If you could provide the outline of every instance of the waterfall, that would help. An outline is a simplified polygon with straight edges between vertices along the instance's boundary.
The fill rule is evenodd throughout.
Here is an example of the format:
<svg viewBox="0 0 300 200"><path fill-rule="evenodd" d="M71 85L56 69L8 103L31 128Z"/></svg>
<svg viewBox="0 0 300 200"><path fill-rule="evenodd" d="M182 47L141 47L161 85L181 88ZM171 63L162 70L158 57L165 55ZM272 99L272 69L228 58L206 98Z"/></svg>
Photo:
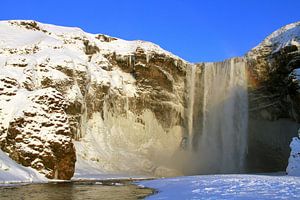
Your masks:
<svg viewBox="0 0 300 200"><path fill-rule="evenodd" d="M248 104L247 87L247 82L245 66L245 62L239 58L234 58L222 62L210 63L205 63L202 67L201 77L195 76L194 68L189 76L193 80L189 80L188 91L188 108L194 109L188 109L187 122L189 152L192 149L192 163L196 166L192 166L194 173L225 173L240 172L244 167L244 162L247 145Z"/></svg>
<svg viewBox="0 0 300 200"><path fill-rule="evenodd" d="M186 141L185 142L185 148L189 148L190 151L193 146L193 141L194 137L193 128L194 109L195 95L195 81L196 66L194 65L193 64L188 72L188 77L190 77L187 82L188 94L187 98L188 102L187 115L187 133L185 137L188 140Z"/></svg>

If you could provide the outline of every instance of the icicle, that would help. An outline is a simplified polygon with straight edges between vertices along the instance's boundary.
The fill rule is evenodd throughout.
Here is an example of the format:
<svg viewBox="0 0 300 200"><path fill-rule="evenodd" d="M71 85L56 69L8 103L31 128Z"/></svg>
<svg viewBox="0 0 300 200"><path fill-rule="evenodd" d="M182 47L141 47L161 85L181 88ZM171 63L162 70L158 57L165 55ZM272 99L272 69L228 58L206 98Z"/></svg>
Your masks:
<svg viewBox="0 0 300 200"><path fill-rule="evenodd" d="M150 58L151 54L150 56L147 52L146 54L146 62L148 65Z"/></svg>
<svg viewBox="0 0 300 200"><path fill-rule="evenodd" d="M88 112L87 103L86 105L87 100L86 99L89 92L90 87L91 83L91 73L89 69L89 66L86 67L87 78L85 90L82 101L81 112L82 114L80 120L80 133L77 137L77 139L79 139L83 137L87 131L88 123Z"/></svg>
<svg viewBox="0 0 300 200"><path fill-rule="evenodd" d="M129 65L131 68L132 64L132 59L131 55L127 56L129 57Z"/></svg>
<svg viewBox="0 0 300 200"><path fill-rule="evenodd" d="M54 175L54 179L58 179L58 169L55 169Z"/></svg>
<svg viewBox="0 0 300 200"><path fill-rule="evenodd" d="M77 137L78 140L83 137L87 130L87 110L86 99L84 98L82 103L83 103L81 108L81 112L82 114L80 120L80 125L81 123L79 134Z"/></svg>

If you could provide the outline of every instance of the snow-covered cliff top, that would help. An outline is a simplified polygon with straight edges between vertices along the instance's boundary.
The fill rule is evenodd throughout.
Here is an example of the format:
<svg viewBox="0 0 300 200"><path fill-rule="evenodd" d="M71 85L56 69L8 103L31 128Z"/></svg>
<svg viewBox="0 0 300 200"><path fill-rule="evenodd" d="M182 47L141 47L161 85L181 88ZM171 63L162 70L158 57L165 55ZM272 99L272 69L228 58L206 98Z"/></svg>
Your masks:
<svg viewBox="0 0 300 200"><path fill-rule="evenodd" d="M77 42L83 39L90 40L94 45L98 46L102 54L115 52L117 54L125 55L129 55L134 53L138 47L143 49L145 53L151 53L155 52L161 54L165 54L176 59L180 59L180 58L165 50L153 43L139 40L131 41L123 40L118 38L114 38L106 35L85 33L84 31L79 28L71 27L64 27L41 23L33 21L25 20L13 20L9 21L0 21L0 49L7 48L19 48L27 46L37 45L42 46L53 46L60 47L67 43L69 47L71 43L75 47L79 49L83 48L82 42Z"/></svg>
<svg viewBox="0 0 300 200"><path fill-rule="evenodd" d="M250 53L261 49L267 47L271 48L271 50L273 53L284 47L292 45L299 46L300 46L300 21L298 22L292 23L285 26L275 31L271 34L264 40L258 45L251 50Z"/></svg>
<svg viewBox="0 0 300 200"><path fill-rule="evenodd" d="M287 25L279 29L274 32L263 41L266 43L270 43L277 44L277 49L275 49L275 51L285 46L294 45L299 46L300 42L300 22L296 22Z"/></svg>
<svg viewBox="0 0 300 200"><path fill-rule="evenodd" d="M188 63L182 59L163 49L157 45L150 42L142 41L138 40L134 41L128 41L100 34L92 34L86 33L78 28L57 26L26 20L13 20L11 21L0 21L0 66L3 66L0 72L0 76L9 76L14 78L20 80L25 78L23 69L17 68L15 66L33 66L30 68L37 68L34 66L50 66L49 72L38 70L38 74L36 74L36 85L39 86L41 81L39 77L50 77L58 82L62 82L68 79L65 74L56 69L55 66L61 66L67 70L88 71L91 77L91 81L110 86L113 89L117 90L126 95L131 96L136 95L135 80L130 74L124 73L114 66L111 70L106 70L107 66L112 66L107 56L115 55L126 62L131 62L131 56L141 49L146 55L149 60L153 54L159 54Z"/></svg>

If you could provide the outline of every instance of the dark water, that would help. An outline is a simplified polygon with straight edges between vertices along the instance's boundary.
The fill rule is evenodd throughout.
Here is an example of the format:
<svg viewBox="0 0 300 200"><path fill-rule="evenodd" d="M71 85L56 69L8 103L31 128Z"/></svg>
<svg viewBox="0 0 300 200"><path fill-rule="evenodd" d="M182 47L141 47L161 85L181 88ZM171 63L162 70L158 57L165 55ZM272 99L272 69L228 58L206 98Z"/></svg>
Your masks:
<svg viewBox="0 0 300 200"><path fill-rule="evenodd" d="M117 183L109 182L111 183L91 182L71 182L69 183L55 183L39 184L17 185L4 186L0 187L0 200L100 200L104 199L115 200L127 200L142 199L151 194L153 194L153 190L146 188L140 188L135 185L128 183Z"/></svg>

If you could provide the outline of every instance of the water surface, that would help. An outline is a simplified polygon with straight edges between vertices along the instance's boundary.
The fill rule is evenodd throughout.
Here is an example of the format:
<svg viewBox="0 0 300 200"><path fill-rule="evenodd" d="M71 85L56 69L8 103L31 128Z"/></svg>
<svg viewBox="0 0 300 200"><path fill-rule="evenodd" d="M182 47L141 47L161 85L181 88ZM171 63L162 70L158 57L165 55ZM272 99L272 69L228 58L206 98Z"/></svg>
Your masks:
<svg viewBox="0 0 300 200"><path fill-rule="evenodd" d="M51 183L43 184L13 185L9 185L0 187L0 199L3 200L95 200L108 199L115 200L120 199L125 200L129 200L142 199L147 196L153 193L153 190L146 188L141 188L128 182L65 182L63 183Z"/></svg>

